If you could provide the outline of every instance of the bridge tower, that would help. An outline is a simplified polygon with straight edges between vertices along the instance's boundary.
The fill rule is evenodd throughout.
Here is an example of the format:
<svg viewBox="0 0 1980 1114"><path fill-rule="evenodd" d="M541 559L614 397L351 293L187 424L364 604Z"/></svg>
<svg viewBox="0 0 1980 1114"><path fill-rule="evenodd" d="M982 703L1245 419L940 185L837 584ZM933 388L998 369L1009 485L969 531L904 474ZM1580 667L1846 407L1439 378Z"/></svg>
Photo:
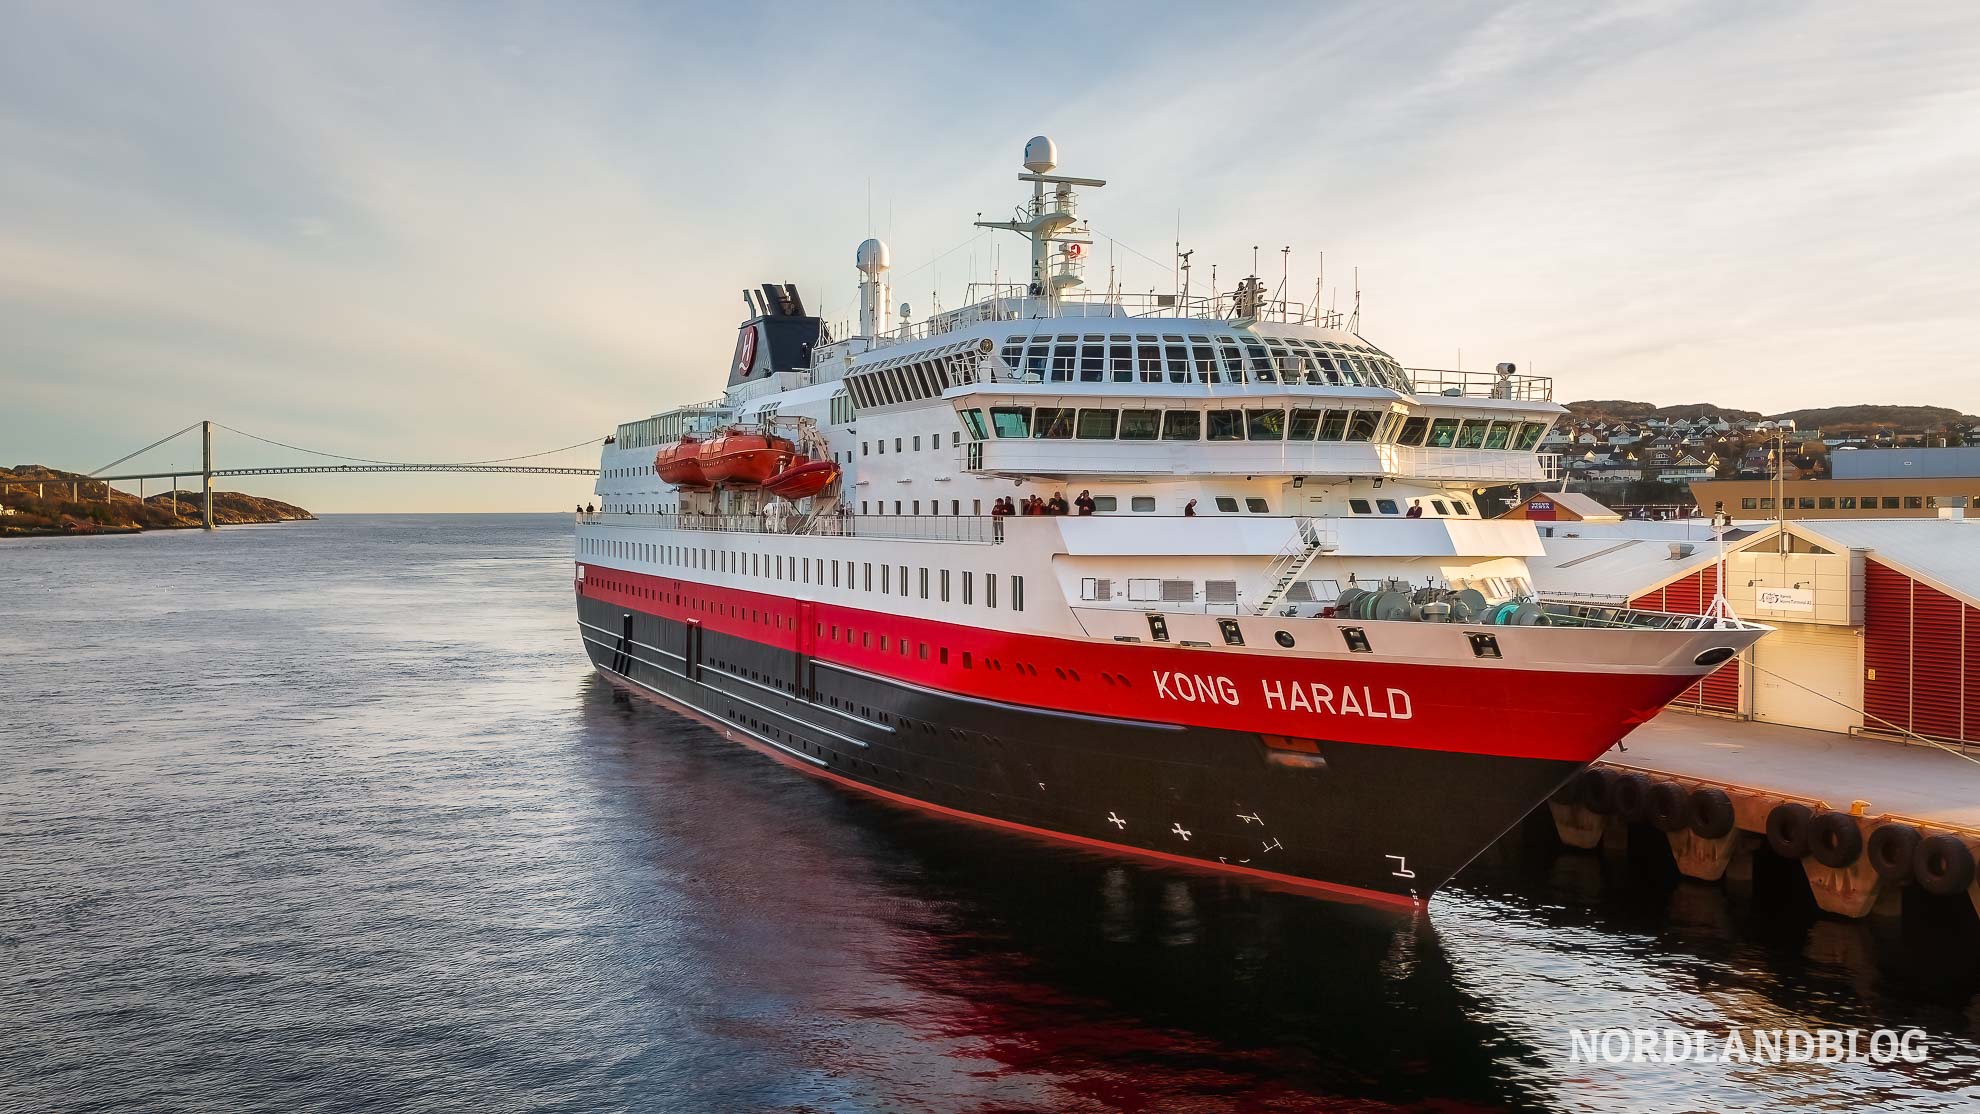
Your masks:
<svg viewBox="0 0 1980 1114"><path fill-rule="evenodd" d="M202 523L203 529L210 531L215 529L213 510L213 482L211 420L201 420L202 440Z"/></svg>

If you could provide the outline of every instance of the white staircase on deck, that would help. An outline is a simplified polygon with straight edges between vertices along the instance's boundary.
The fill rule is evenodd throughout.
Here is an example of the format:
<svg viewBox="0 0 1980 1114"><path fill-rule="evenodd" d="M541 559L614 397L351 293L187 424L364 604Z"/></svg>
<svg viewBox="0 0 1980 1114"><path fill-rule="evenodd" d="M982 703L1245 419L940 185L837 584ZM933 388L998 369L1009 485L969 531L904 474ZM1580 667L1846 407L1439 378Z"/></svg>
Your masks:
<svg viewBox="0 0 1980 1114"><path fill-rule="evenodd" d="M1269 614L1304 573L1318 554L1338 548L1330 525L1309 517L1294 518L1296 529L1293 537L1268 567L1265 578L1268 588L1253 610L1253 615L1262 616Z"/></svg>

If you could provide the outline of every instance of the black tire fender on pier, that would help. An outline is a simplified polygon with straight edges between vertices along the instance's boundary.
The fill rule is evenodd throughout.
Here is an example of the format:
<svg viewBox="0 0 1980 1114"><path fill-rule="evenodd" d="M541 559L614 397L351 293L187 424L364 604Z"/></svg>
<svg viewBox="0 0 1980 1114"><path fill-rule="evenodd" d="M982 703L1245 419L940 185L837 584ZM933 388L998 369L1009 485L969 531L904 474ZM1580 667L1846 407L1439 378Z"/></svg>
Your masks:
<svg viewBox="0 0 1980 1114"><path fill-rule="evenodd" d="M1766 825L1766 837L1771 848L1781 857L1796 861L1806 856L1809 849L1809 830L1812 812L1806 805L1794 802L1781 802L1769 814Z"/></svg>
<svg viewBox="0 0 1980 1114"><path fill-rule="evenodd" d="M1591 767L1580 774L1578 779L1580 803L1589 810L1599 815L1606 815L1615 811L1611 792L1618 776L1613 770L1601 767Z"/></svg>
<svg viewBox="0 0 1980 1114"><path fill-rule="evenodd" d="M1650 778L1642 774L1631 772L1617 777L1610 791L1610 801L1616 814L1632 822L1646 820L1649 794L1653 784Z"/></svg>
<svg viewBox="0 0 1980 1114"><path fill-rule="evenodd" d="M1807 843L1810 855L1823 865L1832 868L1849 868L1861 857L1864 844L1861 828L1855 818L1845 813L1826 811L1813 818L1808 827Z"/></svg>
<svg viewBox="0 0 1980 1114"><path fill-rule="evenodd" d="M1705 839L1719 839L1731 834L1736 824L1735 812L1729 796L1719 788L1707 786L1693 790L1689 796L1686 809L1687 823L1694 834Z"/></svg>
<svg viewBox="0 0 1980 1114"><path fill-rule="evenodd" d="M1923 838L1916 848L1913 859L1913 872L1918 885L1930 893L1941 896L1952 896L1965 891L1974 879L1975 864L1973 854L1964 841L1949 833L1937 833Z"/></svg>
<svg viewBox="0 0 1980 1114"><path fill-rule="evenodd" d="M1683 830L1687 824L1688 793L1683 786L1671 781L1659 781L1651 786L1646 803L1646 817L1654 827L1669 834Z"/></svg>
<svg viewBox="0 0 1980 1114"><path fill-rule="evenodd" d="M1921 839L1920 831L1908 824L1893 822L1880 825L1869 836L1866 849L1873 868L1885 881L1901 883L1912 879L1914 857Z"/></svg>

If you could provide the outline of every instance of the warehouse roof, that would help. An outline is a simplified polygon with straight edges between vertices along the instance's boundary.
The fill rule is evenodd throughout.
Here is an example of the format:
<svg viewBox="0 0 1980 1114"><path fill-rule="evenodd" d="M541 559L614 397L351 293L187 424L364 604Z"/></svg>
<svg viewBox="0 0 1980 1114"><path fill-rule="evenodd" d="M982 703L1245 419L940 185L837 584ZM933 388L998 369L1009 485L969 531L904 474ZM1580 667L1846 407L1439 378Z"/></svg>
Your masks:
<svg viewBox="0 0 1980 1114"><path fill-rule="evenodd" d="M1625 522L1584 525L1556 524L1553 535L1541 538L1545 555L1526 559L1536 592L1545 596L1598 598L1619 601L1630 599L1708 567L1718 559L1719 547L1708 526L1670 522ZM1725 535L1728 553L1774 534L1773 523L1734 527Z"/></svg>
<svg viewBox="0 0 1980 1114"><path fill-rule="evenodd" d="M1789 531L1831 551L1863 548L1871 558L1980 608L1980 519L1962 518L1907 518L1800 520L1790 523Z"/></svg>
<svg viewBox="0 0 1980 1114"><path fill-rule="evenodd" d="M1834 452L1829 455L1834 479L1895 479L1980 477L1980 447L1943 447L1938 448L1871 449Z"/></svg>

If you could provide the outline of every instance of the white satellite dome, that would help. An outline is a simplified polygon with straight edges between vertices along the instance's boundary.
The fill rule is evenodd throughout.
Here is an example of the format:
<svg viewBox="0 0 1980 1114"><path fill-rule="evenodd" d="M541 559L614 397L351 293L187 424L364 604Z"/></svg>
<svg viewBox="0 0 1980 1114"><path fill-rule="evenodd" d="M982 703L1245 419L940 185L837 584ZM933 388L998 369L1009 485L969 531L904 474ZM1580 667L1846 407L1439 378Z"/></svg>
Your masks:
<svg viewBox="0 0 1980 1114"><path fill-rule="evenodd" d="M1041 135L1032 138L1025 147L1023 165L1030 172L1036 174L1045 174L1055 169L1058 164L1058 152L1055 144L1049 137Z"/></svg>
<svg viewBox="0 0 1980 1114"><path fill-rule="evenodd" d="M891 267L890 251L885 242L876 238L869 238L859 245L856 255L856 268L864 274L872 275L887 271Z"/></svg>

